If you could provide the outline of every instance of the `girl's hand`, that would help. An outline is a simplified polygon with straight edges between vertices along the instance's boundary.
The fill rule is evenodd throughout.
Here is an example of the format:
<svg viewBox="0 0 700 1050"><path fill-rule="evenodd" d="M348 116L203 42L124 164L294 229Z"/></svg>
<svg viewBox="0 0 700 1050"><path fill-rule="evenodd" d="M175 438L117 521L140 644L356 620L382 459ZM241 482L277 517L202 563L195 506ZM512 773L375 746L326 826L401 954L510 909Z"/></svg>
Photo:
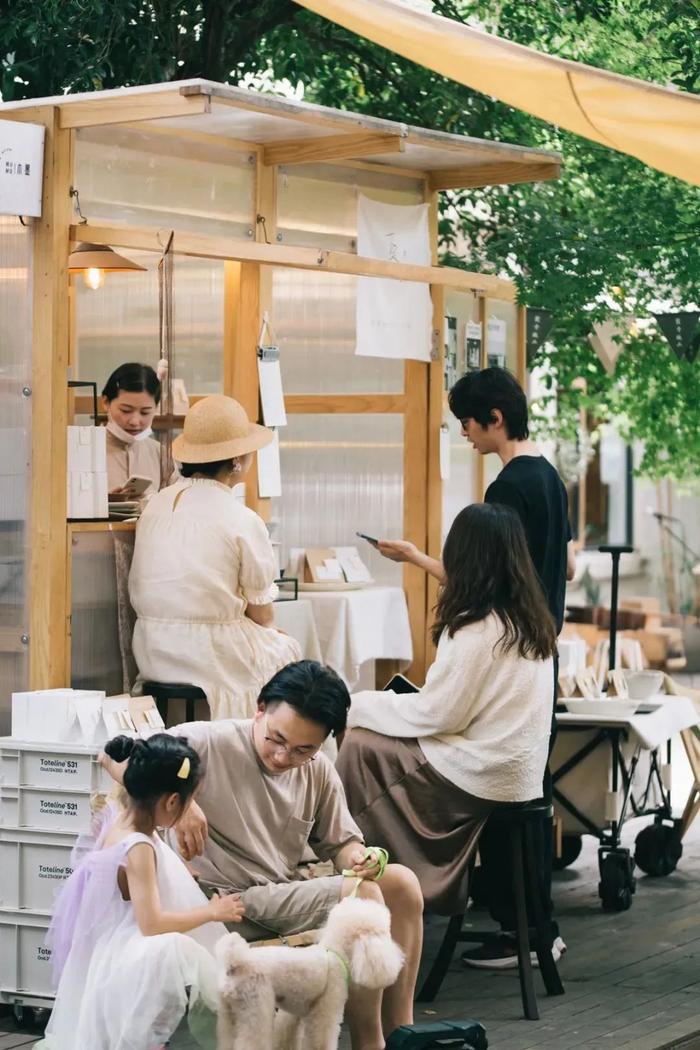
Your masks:
<svg viewBox="0 0 700 1050"><path fill-rule="evenodd" d="M377 544L377 548L384 557L396 562L406 562L413 563L418 553L418 549L415 544L407 541L391 541L379 540Z"/></svg>
<svg viewBox="0 0 700 1050"><path fill-rule="evenodd" d="M221 896L216 892L212 897L209 903L209 909L211 913L211 917L213 921L227 922L232 922L236 923L241 921L245 913L245 908L238 894L229 894Z"/></svg>

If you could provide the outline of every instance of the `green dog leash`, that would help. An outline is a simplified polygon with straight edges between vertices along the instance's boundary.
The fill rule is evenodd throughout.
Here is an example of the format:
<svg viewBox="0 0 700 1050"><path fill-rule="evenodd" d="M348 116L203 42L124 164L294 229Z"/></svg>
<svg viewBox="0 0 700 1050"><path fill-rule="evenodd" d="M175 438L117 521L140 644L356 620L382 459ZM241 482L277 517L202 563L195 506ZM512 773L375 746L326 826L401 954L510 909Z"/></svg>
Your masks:
<svg viewBox="0 0 700 1050"><path fill-rule="evenodd" d="M365 849L364 857L366 861L370 860L373 854L377 856L378 874L370 881L379 881L384 875L389 859L389 854L387 850L382 847L372 846ZM343 869L341 873L344 877L355 878L355 885L350 895L352 897L356 897L361 883L365 880L353 869Z"/></svg>

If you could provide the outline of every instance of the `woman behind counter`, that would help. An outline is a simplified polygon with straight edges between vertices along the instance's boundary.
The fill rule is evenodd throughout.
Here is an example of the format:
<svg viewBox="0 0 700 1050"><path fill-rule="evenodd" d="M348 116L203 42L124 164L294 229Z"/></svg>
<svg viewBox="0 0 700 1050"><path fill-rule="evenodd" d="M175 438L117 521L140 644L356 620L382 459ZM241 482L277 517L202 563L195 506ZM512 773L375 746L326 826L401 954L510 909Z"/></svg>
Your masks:
<svg viewBox="0 0 700 1050"><path fill-rule="evenodd" d="M272 602L276 596L274 555L265 525L259 516L234 498L232 489L250 469L254 452L272 442L273 432L250 422L242 406L230 397L215 394L196 403L186 416L183 433L173 441L173 456L182 466L182 479L152 497L138 522L129 586L131 602L137 616L133 639L133 652L143 680L194 684L205 691L213 719L252 717L261 687L282 667L301 658L298 642L275 629Z"/></svg>
<svg viewBox="0 0 700 1050"><path fill-rule="evenodd" d="M157 492L161 487L161 456L159 443L151 437L153 421L161 395L161 384L155 371L149 366L137 363L126 363L117 368L109 377L102 392L103 402L108 417L106 428L108 486L110 496L119 495L127 497L134 495L126 486L128 479L135 475L152 479L148 493Z"/></svg>

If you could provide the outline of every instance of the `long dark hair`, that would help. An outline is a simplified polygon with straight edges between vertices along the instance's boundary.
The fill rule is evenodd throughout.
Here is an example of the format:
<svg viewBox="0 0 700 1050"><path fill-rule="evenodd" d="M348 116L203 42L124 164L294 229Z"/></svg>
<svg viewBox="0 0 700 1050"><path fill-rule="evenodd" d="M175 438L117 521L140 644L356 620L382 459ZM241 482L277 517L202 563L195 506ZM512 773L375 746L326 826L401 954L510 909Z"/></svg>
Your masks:
<svg viewBox="0 0 700 1050"><path fill-rule="evenodd" d="M450 638L462 627L482 620L494 612L505 626L500 642L502 652L507 652L516 645L520 656L545 659L553 655L556 645L556 629L530 555L521 521L513 509L504 505L476 503L467 507L455 518L444 545L443 558L446 581L439 595L432 635L436 644L444 630Z"/></svg>
<svg viewBox="0 0 700 1050"><path fill-rule="evenodd" d="M106 754L117 762L128 761L123 780L124 787L131 800L141 809L152 812L160 798L167 794L178 794L183 809L193 794L201 778L201 765L199 755L188 743L185 737L159 733L145 739L117 736L106 743L104 749ZM185 758L190 761L183 766Z"/></svg>

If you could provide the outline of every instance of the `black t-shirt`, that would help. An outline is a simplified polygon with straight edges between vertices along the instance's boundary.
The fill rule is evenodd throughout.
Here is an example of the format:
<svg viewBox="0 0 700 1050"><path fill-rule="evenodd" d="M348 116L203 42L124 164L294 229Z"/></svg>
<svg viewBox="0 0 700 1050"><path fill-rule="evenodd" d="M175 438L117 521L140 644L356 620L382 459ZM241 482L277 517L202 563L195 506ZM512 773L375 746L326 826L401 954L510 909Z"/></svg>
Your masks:
<svg viewBox="0 0 700 1050"><path fill-rule="evenodd" d="M485 502L509 505L518 513L524 527L531 556L543 586L559 633L563 624L566 581L567 545L572 536L568 518L568 503L566 490L556 470L543 456L515 456L503 469L486 491Z"/></svg>

